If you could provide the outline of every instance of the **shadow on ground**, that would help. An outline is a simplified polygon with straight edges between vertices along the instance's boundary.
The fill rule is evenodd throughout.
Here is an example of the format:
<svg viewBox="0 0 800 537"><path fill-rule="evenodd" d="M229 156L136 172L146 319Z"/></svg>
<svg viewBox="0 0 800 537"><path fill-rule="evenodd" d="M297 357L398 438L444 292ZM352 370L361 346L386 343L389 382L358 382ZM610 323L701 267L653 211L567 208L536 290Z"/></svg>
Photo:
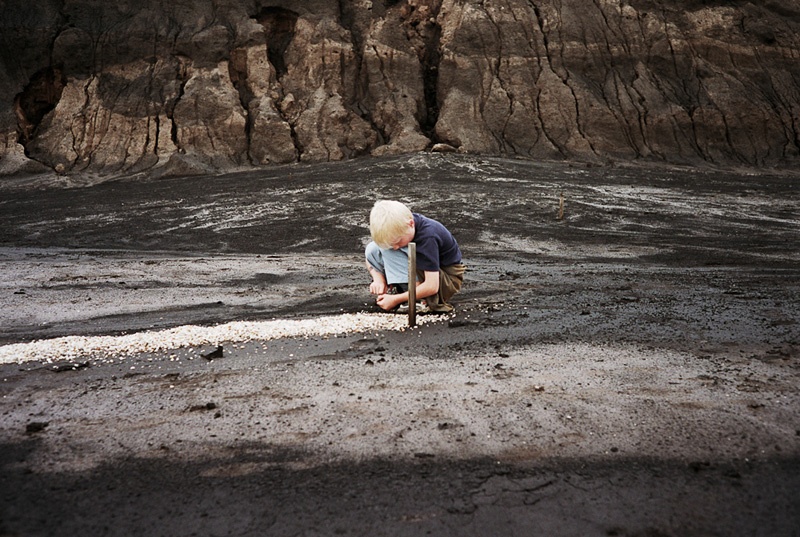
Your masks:
<svg viewBox="0 0 800 537"><path fill-rule="evenodd" d="M31 468L25 462L26 454L36 449L34 441L2 445L4 493L3 535L16 535L14 528L26 528L20 535L423 535L591 535L644 536L679 535L791 535L800 523L794 499L800 483L800 461L780 458L736 464L701 461L684 462L627 458L549 461L512 465L491 460L437 460L434 456L402 461L373 460L321 465L308 453L243 441L212 458L185 460L173 455L130 456L78 474L49 473L45 468Z"/></svg>

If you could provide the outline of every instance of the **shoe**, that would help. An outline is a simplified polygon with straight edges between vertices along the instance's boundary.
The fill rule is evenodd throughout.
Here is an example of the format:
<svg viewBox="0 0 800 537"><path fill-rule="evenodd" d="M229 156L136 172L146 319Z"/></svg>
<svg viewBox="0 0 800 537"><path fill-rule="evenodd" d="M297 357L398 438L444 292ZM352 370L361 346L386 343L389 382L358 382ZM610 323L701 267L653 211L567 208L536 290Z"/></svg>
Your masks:
<svg viewBox="0 0 800 537"><path fill-rule="evenodd" d="M427 305L423 302L417 302L416 305L416 313L421 314L430 313L430 310ZM393 311L400 314L407 314L410 309L407 302L400 305Z"/></svg>

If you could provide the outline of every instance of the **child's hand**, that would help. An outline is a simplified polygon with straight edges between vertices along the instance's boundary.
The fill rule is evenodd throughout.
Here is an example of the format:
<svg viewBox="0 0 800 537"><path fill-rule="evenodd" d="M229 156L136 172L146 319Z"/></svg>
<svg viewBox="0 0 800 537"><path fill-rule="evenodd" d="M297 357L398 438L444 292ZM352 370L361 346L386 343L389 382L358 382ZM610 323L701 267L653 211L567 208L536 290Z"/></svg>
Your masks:
<svg viewBox="0 0 800 537"><path fill-rule="evenodd" d="M385 281L376 280L371 283L370 288L370 293L376 295L383 295L388 291L388 287Z"/></svg>
<svg viewBox="0 0 800 537"><path fill-rule="evenodd" d="M407 301L407 295L403 294L398 295L382 294L378 296L377 301L378 306L382 309L386 311L390 311L394 309L402 303Z"/></svg>

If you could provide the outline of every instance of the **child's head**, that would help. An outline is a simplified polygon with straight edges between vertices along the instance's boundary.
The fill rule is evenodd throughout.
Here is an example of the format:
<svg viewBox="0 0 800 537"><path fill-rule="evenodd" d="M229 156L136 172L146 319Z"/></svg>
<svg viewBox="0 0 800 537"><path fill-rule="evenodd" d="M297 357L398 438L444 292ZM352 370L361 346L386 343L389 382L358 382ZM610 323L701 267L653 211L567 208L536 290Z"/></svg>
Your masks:
<svg viewBox="0 0 800 537"><path fill-rule="evenodd" d="M388 200L379 200L373 207L370 216L370 230L373 241L381 248L391 248L396 241L409 232L409 222L413 220L413 215L409 208L400 202Z"/></svg>

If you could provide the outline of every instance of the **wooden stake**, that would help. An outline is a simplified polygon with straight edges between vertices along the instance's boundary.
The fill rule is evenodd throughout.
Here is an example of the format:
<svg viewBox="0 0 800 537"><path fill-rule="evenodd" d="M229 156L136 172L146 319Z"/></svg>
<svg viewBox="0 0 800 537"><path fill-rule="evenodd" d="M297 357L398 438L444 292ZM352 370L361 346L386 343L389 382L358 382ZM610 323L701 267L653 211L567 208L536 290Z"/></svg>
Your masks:
<svg viewBox="0 0 800 537"><path fill-rule="evenodd" d="M408 273L408 322L410 327L416 326L416 246L415 242L410 242L408 245L408 256L409 260Z"/></svg>
<svg viewBox="0 0 800 537"><path fill-rule="evenodd" d="M559 220L563 219L564 215L564 196L563 191L560 195L560 199L559 208L558 218Z"/></svg>

